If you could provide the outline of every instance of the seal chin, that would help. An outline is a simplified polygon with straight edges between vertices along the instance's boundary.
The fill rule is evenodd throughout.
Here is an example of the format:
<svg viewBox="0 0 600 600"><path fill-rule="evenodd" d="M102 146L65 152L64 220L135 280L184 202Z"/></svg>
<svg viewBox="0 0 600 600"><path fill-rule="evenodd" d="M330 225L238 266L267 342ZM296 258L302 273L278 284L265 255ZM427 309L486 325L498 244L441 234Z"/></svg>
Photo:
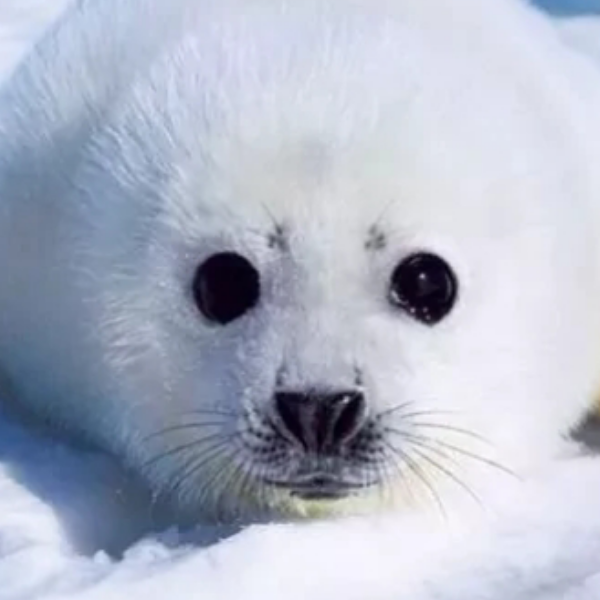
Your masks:
<svg viewBox="0 0 600 600"><path fill-rule="evenodd" d="M391 502L385 500L385 496L379 486L374 485L369 487L349 486L317 486L316 487L288 485L272 485L271 490L271 508L285 520L305 520L326 519L387 512L393 508Z"/></svg>

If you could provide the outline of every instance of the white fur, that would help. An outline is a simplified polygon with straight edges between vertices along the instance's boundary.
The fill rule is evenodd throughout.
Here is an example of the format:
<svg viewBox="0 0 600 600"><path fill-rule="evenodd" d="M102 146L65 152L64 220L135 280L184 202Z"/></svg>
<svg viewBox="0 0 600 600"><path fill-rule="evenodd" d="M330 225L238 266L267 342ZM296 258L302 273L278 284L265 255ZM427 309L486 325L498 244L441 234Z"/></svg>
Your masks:
<svg viewBox="0 0 600 600"><path fill-rule="evenodd" d="M4 0L0 6L0 81L4 81L30 50L35 41L41 37L48 28L65 10L72 0Z"/></svg>
<svg viewBox="0 0 600 600"><path fill-rule="evenodd" d="M12 400L60 431L82 436L142 474L159 493L195 455L182 452L148 466L149 459L193 440L194 431L180 429L158 437L155 432L187 422L195 409L263 409L271 398L278 368L285 361L289 386L347 386L356 364L362 367L371 410L382 411L409 401L414 411L433 411L436 438L459 448L443 470L424 460L420 466L445 500L459 485L450 470L475 489L484 489L494 461L522 474L565 452L565 436L591 406L598 388L600 272L598 245L599 88L592 67L565 47L551 23L517 0L464 0L452 3L405 0L227 0L217 3L206 0L88 0L79 3L20 69L0 97L0 367ZM308 507L254 486L234 487L236 458L228 450L189 478L176 496L178 510L193 518L287 516L318 511L341 513L365 508L347 504ZM196 266L210 254L232 248L252 258L264 277L264 296L259 308L225 329L206 325L191 302L188 289ZM401 257L421 248L438 252L454 266L461 283L459 303L448 319L434 329L418 324L385 303L390 272ZM390 244L379 254L364 250L369 228L376 223L387 232ZM274 219L288 228L290 249L286 254L268 247ZM413 473L405 473L416 497L436 495ZM392 504L410 502L392 468ZM243 420L223 421L221 432L232 432ZM486 444L453 430L452 426L476 433ZM368 511L379 497L365 498Z"/></svg>

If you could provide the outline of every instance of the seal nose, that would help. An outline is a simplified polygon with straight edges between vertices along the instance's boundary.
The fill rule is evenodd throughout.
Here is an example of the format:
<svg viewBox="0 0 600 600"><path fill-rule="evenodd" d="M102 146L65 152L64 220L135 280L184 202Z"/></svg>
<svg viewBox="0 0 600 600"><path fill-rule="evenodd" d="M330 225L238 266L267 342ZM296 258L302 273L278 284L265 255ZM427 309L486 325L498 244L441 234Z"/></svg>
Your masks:
<svg viewBox="0 0 600 600"><path fill-rule="evenodd" d="M288 436L298 442L307 450L319 452L337 450L356 435L365 421L365 395L357 389L332 393L315 391L307 393L291 391L283 391L275 393L275 408L280 425Z"/></svg>

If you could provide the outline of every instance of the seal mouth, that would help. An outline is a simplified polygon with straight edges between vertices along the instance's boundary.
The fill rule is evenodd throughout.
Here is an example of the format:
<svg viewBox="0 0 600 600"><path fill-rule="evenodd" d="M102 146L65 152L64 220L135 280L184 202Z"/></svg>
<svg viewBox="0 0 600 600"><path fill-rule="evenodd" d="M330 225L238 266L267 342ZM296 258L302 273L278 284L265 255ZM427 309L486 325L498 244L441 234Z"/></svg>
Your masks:
<svg viewBox="0 0 600 600"><path fill-rule="evenodd" d="M375 482L365 482L361 483L345 481L345 480L327 475L317 474L298 480L285 481L281 480L266 480L267 484L277 488L286 490L293 496L305 500L340 500L357 493L364 489L375 485Z"/></svg>

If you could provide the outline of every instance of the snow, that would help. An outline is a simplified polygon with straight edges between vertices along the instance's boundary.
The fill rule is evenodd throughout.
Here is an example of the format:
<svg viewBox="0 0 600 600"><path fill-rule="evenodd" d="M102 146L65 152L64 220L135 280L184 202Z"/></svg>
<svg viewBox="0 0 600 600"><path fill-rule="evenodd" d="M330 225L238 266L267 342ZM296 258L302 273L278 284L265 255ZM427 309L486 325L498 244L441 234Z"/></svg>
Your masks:
<svg viewBox="0 0 600 600"><path fill-rule="evenodd" d="M255 526L206 548L177 545L178 537L174 532L139 542L118 561L99 551L88 557L73 550L59 526L60 498L66 488L75 503L84 495L100 498L109 494L110 485L90 490L93 480L105 481L109 470L102 459L82 456L27 432L4 418L0 435L0 454L7 467L0 476L0 599L78 599L82 600L132 598L163 600L165 592L178 599L229 600L300 600L309 599L384 600L407 597L413 600L559 600L599 599L600 595L600 459L582 456L567 458L508 493L499 490L479 507L474 505L471 518L448 522L438 515L382 516L325 523ZM22 468L25 463L34 471L45 474L34 495L15 478L15 464ZM107 514L95 518L104 524Z"/></svg>
<svg viewBox="0 0 600 600"><path fill-rule="evenodd" d="M231 532L204 529L195 537L203 542L201 547L188 546L175 531L141 540L118 561L97 549L112 543L115 551L136 539L148 525L135 508L144 501L107 459L64 447L1 417L0 422L0 578L0 599L12 600L77 598L87 600L174 598L212 600L303 600L307 599L384 600L407 598L414 600L590 600L600 598L600 459L582 456L562 460L552 468L484 499L483 507L473 506L472 518L449 522L438 515L384 516L325 523L255 526L212 544L208 540ZM0 74L8 74L35 38L57 16L68 0L0 0ZM592 22L577 20L567 35L583 48L598 48Z"/></svg>

